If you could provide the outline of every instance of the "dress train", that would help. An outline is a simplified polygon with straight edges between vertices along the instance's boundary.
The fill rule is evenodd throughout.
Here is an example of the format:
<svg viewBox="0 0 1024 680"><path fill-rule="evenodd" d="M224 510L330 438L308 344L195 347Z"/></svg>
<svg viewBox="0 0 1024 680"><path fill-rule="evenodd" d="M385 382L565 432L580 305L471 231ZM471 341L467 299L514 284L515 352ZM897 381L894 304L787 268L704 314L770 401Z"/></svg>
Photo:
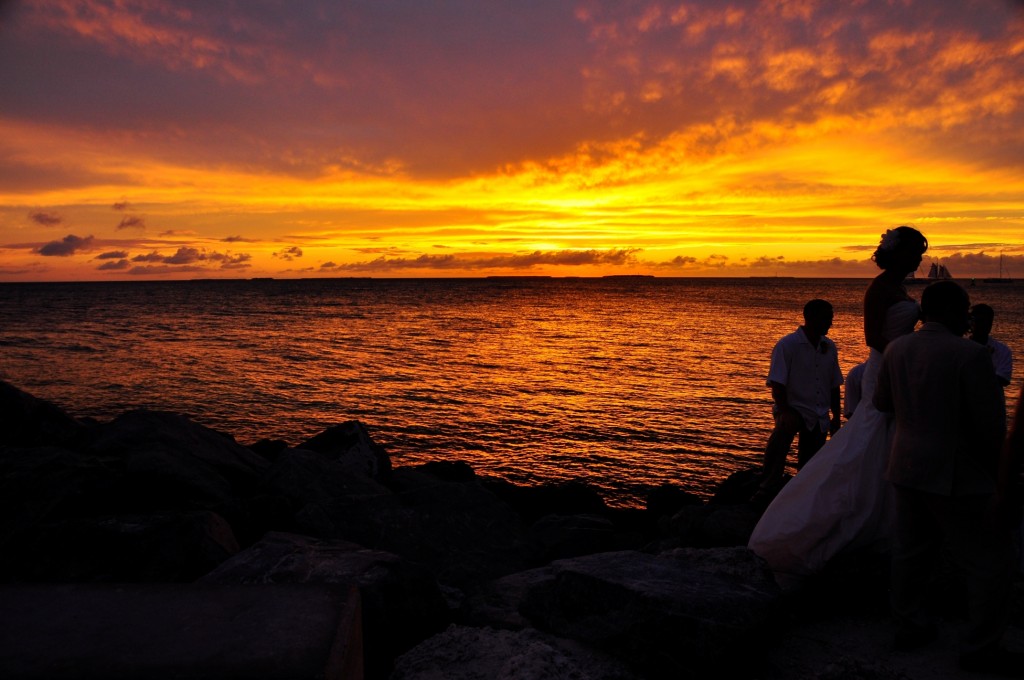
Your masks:
<svg viewBox="0 0 1024 680"><path fill-rule="evenodd" d="M775 573L802 576L818 573L829 560L846 551L865 548L883 548L887 547L892 504L890 484L884 479L891 434L889 418L874 407L872 400L882 354L872 349L862 378L863 396L854 414L782 489L766 510L753 532L748 545L755 553L764 558Z"/></svg>

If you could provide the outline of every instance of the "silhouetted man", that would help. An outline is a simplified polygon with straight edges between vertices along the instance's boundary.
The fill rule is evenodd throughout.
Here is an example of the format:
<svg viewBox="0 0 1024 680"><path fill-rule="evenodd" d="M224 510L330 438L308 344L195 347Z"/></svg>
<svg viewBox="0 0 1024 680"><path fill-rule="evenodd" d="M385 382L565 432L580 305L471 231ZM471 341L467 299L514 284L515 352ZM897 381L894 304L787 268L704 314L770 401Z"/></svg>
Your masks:
<svg viewBox="0 0 1024 680"><path fill-rule="evenodd" d="M893 340L885 350L873 402L880 411L896 414L887 477L894 487L895 511L891 599L897 630L895 641L898 648L907 649L923 645L935 637L935 628L926 611L927 577L940 561L940 548L945 545L956 564L967 573L969 620L960 663L967 670L1006 671L1021 661L998 648L1006 625L1010 573L1010 537L1007 525L998 521L993 511L1005 421L1000 408L999 389L989 354L983 346L962 337L969 327L969 297L954 281L931 284L922 295L923 326L915 333Z"/></svg>
<svg viewBox="0 0 1024 680"><path fill-rule="evenodd" d="M798 437L798 470L823 446L828 435L840 428L840 390L843 380L835 344L826 336L833 323L833 307L828 301L815 299L806 303L803 311L804 323L794 332L781 338L773 349L767 384L772 391L775 426L766 445L759 496L765 496L776 490L783 477L787 457L794 439Z"/></svg>
<svg viewBox="0 0 1024 680"><path fill-rule="evenodd" d="M991 356L996 375L1002 387L1006 387L1010 384L1012 377L1012 353L1008 346L991 336L994 319L994 311L992 307L986 304L975 304L971 309L971 339L987 348Z"/></svg>

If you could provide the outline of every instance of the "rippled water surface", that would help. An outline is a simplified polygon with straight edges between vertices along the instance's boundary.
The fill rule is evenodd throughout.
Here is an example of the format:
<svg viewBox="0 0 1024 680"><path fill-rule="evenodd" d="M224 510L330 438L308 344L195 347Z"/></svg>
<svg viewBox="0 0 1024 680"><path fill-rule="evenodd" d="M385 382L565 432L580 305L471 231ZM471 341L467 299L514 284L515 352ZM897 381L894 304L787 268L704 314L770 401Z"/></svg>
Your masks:
<svg viewBox="0 0 1024 680"><path fill-rule="evenodd" d="M522 483L582 478L602 488L613 504L634 504L648 487L670 481L703 495L733 470L757 464L771 425L770 396L764 381L774 340L797 327L804 301L823 296L837 308L833 331L844 372L865 358L860 319L864 280L800 279L612 279L287 280L44 284L0 284L0 377L77 415L108 419L127 409L143 407L183 412L248 444L267 436L295 443L335 422L360 418L400 465L439 459L464 459L479 471ZM1018 358L1024 351L1024 284L970 288L973 302L987 302L997 310L995 335L1009 344ZM1010 404L1021 387L1015 375Z"/></svg>

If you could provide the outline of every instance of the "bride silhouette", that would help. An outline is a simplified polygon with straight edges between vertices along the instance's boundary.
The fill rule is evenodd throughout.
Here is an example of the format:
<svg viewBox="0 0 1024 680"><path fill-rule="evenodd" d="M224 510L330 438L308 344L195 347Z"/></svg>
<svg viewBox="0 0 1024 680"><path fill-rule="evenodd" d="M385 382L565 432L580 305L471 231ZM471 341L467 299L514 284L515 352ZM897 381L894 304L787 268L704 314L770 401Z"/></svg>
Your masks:
<svg viewBox="0 0 1024 680"><path fill-rule="evenodd" d="M920 316L920 307L907 293L902 283L906 276L917 269L928 246L926 238L917 230L906 225L885 232L872 258L882 271L870 284L864 298L864 330L866 343L870 349L862 379L862 397L851 418L781 490L765 511L750 538L749 547L768 562L777 575L799 577L817 573L834 557L850 550L886 547L890 529L891 502L889 484L883 478L889 451L889 426L886 416L873 407L872 398L885 345L895 338L913 331Z"/></svg>

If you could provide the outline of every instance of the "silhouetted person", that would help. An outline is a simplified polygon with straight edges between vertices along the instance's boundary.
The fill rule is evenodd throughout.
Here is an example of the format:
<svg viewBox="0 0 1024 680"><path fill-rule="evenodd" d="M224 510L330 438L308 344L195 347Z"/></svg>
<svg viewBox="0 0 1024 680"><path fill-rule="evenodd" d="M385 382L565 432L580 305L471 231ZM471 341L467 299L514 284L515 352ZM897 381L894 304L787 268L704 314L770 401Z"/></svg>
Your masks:
<svg viewBox="0 0 1024 680"><path fill-rule="evenodd" d="M903 284L907 275L919 268L928 245L923 233L904 224L883 233L872 258L882 271L869 284L864 296L864 336L869 352L861 382L862 400L847 424L834 434L794 478L783 487L765 511L751 535L747 546L766 561L780 581L795 585L804 577L818 573L832 560L847 552L888 549L893 514L892 489L883 479L890 451L890 418L875 409L872 399L885 346L892 340L913 332L920 318L920 307L908 294Z"/></svg>
<svg viewBox="0 0 1024 680"><path fill-rule="evenodd" d="M986 347L989 351L996 375L1003 389L1009 385L1012 378L1012 353L1008 346L991 336L994 318L994 311L992 307L986 304L976 304L971 309L971 339ZM1003 405L1005 410L1005 393Z"/></svg>
<svg viewBox="0 0 1024 680"><path fill-rule="evenodd" d="M775 425L767 443L759 493L763 498L782 481L786 462L793 440L798 437L798 470L825 444L828 433L833 433L840 428L840 386L843 380L835 344L826 337L833 321L833 306L825 300L815 299L806 303L803 310L804 324L794 332L781 338L774 347L767 382L772 391Z"/></svg>
<svg viewBox="0 0 1024 680"><path fill-rule="evenodd" d="M955 282L945 281L930 285L922 295L923 325L918 332L892 340L885 351L873 400L877 410L895 414L894 432L886 476L894 488L895 506L891 596L898 648L909 649L925 644L935 637L935 627L927 613L926 598L929 575L940 560L942 546L967 576L969 620L963 642L961 666L969 670L1004 671L1020 661L998 647L1006 625L1010 577L1010 538L1008 529L993 513L1005 426L1000 410L998 385L988 352L979 344L962 337L969 327L969 297Z"/></svg>
<svg viewBox="0 0 1024 680"><path fill-rule="evenodd" d="M848 373L845 380L843 414L847 419L851 418L861 400L862 392L862 380L866 364L862 362L854 366Z"/></svg>

